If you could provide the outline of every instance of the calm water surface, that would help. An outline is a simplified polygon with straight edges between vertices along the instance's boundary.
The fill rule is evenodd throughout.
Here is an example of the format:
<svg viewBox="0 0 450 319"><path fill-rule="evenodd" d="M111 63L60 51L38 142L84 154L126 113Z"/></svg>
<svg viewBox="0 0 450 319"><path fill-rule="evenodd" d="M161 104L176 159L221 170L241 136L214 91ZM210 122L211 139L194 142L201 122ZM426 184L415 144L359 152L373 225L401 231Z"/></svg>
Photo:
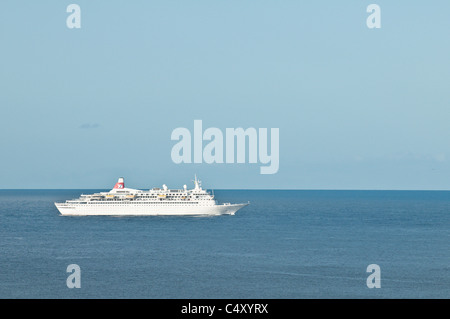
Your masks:
<svg viewBox="0 0 450 319"><path fill-rule="evenodd" d="M229 190L215 191L216 198L223 202L252 202L234 216L200 217L62 217L52 202L78 197L82 193L91 193L97 190L0 190L0 298L450 298L450 192L428 191L283 191ZM381 289L370 289L365 285L368 274L365 270L369 264L378 264L381 269ZM65 285L68 274L66 269L69 264L78 264L81 269L81 289L70 289Z"/></svg>

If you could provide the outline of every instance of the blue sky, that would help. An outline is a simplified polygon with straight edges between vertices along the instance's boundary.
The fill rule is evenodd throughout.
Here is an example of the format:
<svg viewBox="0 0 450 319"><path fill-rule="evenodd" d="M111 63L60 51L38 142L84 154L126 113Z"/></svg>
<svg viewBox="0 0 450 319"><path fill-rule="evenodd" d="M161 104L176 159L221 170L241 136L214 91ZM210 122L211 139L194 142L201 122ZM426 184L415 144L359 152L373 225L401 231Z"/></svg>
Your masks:
<svg viewBox="0 0 450 319"><path fill-rule="evenodd" d="M450 62L450 36L450 1L249 1L68 1L8 1L2 1L0 13L0 136L2 188L109 188L122 175L129 187L148 188L166 183L170 187L181 187L198 173L207 188L382 189L450 189ZM178 127L193 129L194 119L202 119L204 128L280 128L280 168L276 175L259 175L259 164L174 164L171 159L171 132ZM376 2L381 8L382 29L368 29L366 6ZM71 2L81 6L81 29L68 29L66 8Z"/></svg>

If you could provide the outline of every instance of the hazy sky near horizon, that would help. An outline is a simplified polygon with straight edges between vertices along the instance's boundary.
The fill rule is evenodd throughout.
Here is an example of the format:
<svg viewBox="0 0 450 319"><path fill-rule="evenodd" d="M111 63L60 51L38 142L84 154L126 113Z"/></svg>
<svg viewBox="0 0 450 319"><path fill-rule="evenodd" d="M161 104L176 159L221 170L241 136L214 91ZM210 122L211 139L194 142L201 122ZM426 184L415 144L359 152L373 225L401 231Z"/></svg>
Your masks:
<svg viewBox="0 0 450 319"><path fill-rule="evenodd" d="M0 7L0 175L3 188L110 188L121 175L129 187L147 188L165 184L176 189L190 182L196 172L208 188L381 189L450 189L450 34L450 1L290 1L252 1L248 0L210 1L20 1L5 0ZM192 130L195 119L202 120L204 128L277 128L280 133L279 172L272 175L260 175L260 164L174 164L171 158L171 132L179 126ZM81 8L81 29L68 29L66 6L76 2ZM366 6L376 2L381 8L381 29L368 29Z"/></svg>

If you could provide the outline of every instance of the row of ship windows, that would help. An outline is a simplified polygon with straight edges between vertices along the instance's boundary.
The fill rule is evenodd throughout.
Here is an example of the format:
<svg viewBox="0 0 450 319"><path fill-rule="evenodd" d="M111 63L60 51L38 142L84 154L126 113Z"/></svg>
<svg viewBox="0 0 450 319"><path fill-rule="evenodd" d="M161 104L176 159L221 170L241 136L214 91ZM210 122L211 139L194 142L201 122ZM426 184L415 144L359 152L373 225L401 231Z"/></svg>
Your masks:
<svg viewBox="0 0 450 319"><path fill-rule="evenodd" d="M209 197L212 195L207 194L189 195L175 195L169 194L171 195L165 195L162 197L167 198L192 198L205 197ZM161 198L161 196L141 196L137 195L136 198L143 199L148 199ZM105 199L105 197L101 196L103 197L92 197L93 199L102 198L100 199ZM89 197L87 196L80 196L83 198ZM120 195L118 196L115 197L125 197Z"/></svg>
<svg viewBox="0 0 450 319"><path fill-rule="evenodd" d="M187 200L196 199L196 198L205 200L205 197L199 197L201 198L195 197L180 198L170 197L166 197L164 198L149 198L152 200L181 200L179 199ZM105 199L101 199L100 201L127 201L131 199L132 200L139 201L148 200L148 199L148 198L136 198L135 199L129 198L122 199L120 198L116 199L118 198L113 199L109 198ZM94 201L99 200L97 199L91 199ZM207 200L210 197L206 197Z"/></svg>
<svg viewBox="0 0 450 319"><path fill-rule="evenodd" d="M151 201L140 199L113 199L97 200L93 199L88 203L95 203L93 204L100 203L155 203L166 202L170 202L178 200L182 200L184 203L189 202L193 200L197 200L206 201L213 199L211 198L197 198L193 199L189 198L184 199L178 198L159 198L156 200L151 200Z"/></svg>
<svg viewBox="0 0 450 319"><path fill-rule="evenodd" d="M141 203L137 202L132 203L135 204L156 204L160 205L163 204L167 205L180 204L186 205L187 204L198 204L198 202L169 202L171 203L165 202L143 202ZM114 202L116 203L111 202L105 203L107 202L104 202L100 203L77 203L75 204L82 205L87 205L85 204L94 205L101 205L104 203L109 204L109 206L120 206L125 205L129 206L131 204L127 203L120 203Z"/></svg>

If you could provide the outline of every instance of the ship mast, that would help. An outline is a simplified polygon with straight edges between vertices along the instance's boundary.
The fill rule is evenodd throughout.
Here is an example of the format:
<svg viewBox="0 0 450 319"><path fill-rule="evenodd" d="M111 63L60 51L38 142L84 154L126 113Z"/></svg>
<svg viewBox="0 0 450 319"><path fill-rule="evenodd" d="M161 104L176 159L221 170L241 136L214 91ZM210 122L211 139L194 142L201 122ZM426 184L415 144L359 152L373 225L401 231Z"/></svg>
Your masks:
<svg viewBox="0 0 450 319"><path fill-rule="evenodd" d="M200 184L199 180L197 178L196 173L195 176L194 182L195 188L193 189L198 190L200 189L199 183Z"/></svg>

